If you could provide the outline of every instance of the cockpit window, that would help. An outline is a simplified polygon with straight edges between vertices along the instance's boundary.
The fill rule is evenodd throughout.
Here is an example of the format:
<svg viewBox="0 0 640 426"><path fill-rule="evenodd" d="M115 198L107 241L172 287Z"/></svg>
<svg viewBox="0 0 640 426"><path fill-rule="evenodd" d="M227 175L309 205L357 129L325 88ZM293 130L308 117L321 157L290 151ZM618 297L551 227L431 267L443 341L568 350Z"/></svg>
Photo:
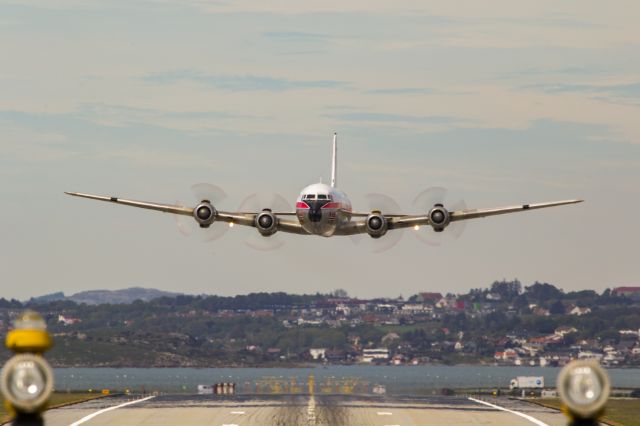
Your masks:
<svg viewBox="0 0 640 426"><path fill-rule="evenodd" d="M327 195L322 194L318 194L318 199L321 200L326 200L328 199Z"/></svg>
<svg viewBox="0 0 640 426"><path fill-rule="evenodd" d="M304 196L304 199L308 200L312 200L315 199L315 194L308 194Z"/></svg>

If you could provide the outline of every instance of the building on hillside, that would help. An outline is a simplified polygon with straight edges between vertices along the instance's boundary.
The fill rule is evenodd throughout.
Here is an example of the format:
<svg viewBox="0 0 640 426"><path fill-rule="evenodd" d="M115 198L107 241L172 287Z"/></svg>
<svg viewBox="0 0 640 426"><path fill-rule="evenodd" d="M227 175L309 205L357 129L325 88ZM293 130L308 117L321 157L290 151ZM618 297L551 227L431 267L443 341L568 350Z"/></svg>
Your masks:
<svg viewBox="0 0 640 426"><path fill-rule="evenodd" d="M564 336L568 334L577 332L578 331L575 327L571 326L561 326L557 328L556 328L554 332L556 335L564 337Z"/></svg>
<svg viewBox="0 0 640 426"><path fill-rule="evenodd" d="M420 302L425 303L434 304L441 300L443 297L441 293L429 292L423 292L418 294L417 301Z"/></svg>
<svg viewBox="0 0 640 426"><path fill-rule="evenodd" d="M385 336L382 337L381 342L384 345L388 344L396 340L400 340L400 336L396 333L392 332L388 332Z"/></svg>
<svg viewBox="0 0 640 426"><path fill-rule="evenodd" d="M517 352L513 349L512 348L508 348L503 351L496 351L493 358L499 361L515 361L519 357Z"/></svg>
<svg viewBox="0 0 640 426"><path fill-rule="evenodd" d="M617 296L625 296L630 298L636 301L640 301L640 287L634 286L626 286L624 287L617 287L612 290L612 295Z"/></svg>
<svg viewBox="0 0 640 426"><path fill-rule="evenodd" d="M533 314L537 316L549 316L550 314L548 309L541 307L537 307L533 309Z"/></svg>
<svg viewBox="0 0 640 426"><path fill-rule="evenodd" d="M401 310L401 315L416 315L420 314L431 313L433 310L432 306L422 304L418 304L408 303L403 306Z"/></svg>
<svg viewBox="0 0 640 426"><path fill-rule="evenodd" d="M58 316L58 322L61 323L66 326L73 325L81 322L81 319L77 318L67 317L61 314L59 315Z"/></svg>
<svg viewBox="0 0 640 426"><path fill-rule="evenodd" d="M580 307L576 306L568 312L570 313L568 314L580 316L585 315L591 313L591 309L587 307Z"/></svg>
<svg viewBox="0 0 640 426"><path fill-rule="evenodd" d="M389 350L386 348L373 348L371 349L363 349L362 357L362 361L366 363L370 363L380 361L385 361L389 359Z"/></svg>
<svg viewBox="0 0 640 426"><path fill-rule="evenodd" d="M596 360L600 362L603 358L604 354L599 352L597 352L590 350L583 350L578 353L578 359L591 359Z"/></svg>

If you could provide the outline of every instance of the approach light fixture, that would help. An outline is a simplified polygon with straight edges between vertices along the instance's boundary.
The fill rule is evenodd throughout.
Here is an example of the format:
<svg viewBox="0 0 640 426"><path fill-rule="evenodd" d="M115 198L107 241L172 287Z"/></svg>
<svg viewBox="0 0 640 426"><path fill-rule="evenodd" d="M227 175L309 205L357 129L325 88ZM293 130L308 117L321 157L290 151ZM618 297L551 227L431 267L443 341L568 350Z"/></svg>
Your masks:
<svg viewBox="0 0 640 426"><path fill-rule="evenodd" d="M13 357L5 364L0 377L0 386L3 394L9 403L17 410L27 413L33 413L41 410L46 404L53 390L53 373L51 368L44 358L38 355L32 354L20 354Z"/></svg>
<svg viewBox="0 0 640 426"><path fill-rule="evenodd" d="M0 389L5 398L8 410L15 418L13 424L17 425L30 424L42 424L41 414L46 408L54 386L54 380L53 371L42 355L54 344L46 328L46 323L40 314L31 310L26 310L15 319L12 330L6 335L5 346L16 354L5 363L0 376Z"/></svg>
<svg viewBox="0 0 640 426"><path fill-rule="evenodd" d="M592 420L600 416L604 410L610 394L610 382L607 374L599 365L596 361L590 360L576 360L566 365L561 371L558 377L557 385L559 394L562 401L572 418Z"/></svg>

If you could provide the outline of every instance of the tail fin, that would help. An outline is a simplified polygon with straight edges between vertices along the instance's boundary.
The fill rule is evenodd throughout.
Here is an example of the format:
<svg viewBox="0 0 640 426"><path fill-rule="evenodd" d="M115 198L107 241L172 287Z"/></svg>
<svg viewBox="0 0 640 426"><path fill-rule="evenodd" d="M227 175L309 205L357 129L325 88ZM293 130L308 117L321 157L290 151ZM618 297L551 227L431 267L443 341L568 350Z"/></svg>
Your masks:
<svg viewBox="0 0 640 426"><path fill-rule="evenodd" d="M332 161L331 187L336 187L337 183L337 133L334 132L333 139Z"/></svg>

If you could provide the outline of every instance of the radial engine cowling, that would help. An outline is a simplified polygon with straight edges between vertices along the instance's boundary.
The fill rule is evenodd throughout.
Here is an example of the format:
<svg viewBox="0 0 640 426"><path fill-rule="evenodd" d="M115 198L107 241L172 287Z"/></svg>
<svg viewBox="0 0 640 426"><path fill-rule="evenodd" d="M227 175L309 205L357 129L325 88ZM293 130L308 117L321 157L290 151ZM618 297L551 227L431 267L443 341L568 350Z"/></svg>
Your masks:
<svg viewBox="0 0 640 426"><path fill-rule="evenodd" d="M388 227L388 222L384 216L378 211L373 211L366 219L366 229L368 234L373 238L379 238L386 234Z"/></svg>
<svg viewBox="0 0 640 426"><path fill-rule="evenodd" d="M431 225L435 232L441 232L449 225L450 221L450 216L448 211L440 204L436 204L428 213L429 220L429 224Z"/></svg>
<svg viewBox="0 0 640 426"><path fill-rule="evenodd" d="M193 214L196 221L197 221L201 228L207 228L214 222L217 215L217 212L213 205L207 200L204 200L194 208Z"/></svg>
<svg viewBox="0 0 640 426"><path fill-rule="evenodd" d="M265 209L255 217L255 225L259 232L263 236L271 236L277 232L277 219L275 215L269 209Z"/></svg>

